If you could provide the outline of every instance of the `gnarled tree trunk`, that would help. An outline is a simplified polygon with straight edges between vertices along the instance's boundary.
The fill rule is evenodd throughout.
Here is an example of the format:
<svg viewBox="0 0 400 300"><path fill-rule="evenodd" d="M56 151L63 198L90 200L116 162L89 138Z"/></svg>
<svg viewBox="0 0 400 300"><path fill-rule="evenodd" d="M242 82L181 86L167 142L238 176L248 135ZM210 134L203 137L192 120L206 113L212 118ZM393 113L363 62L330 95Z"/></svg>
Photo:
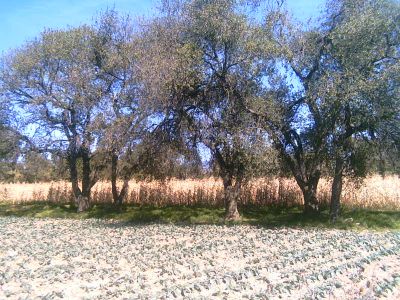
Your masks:
<svg viewBox="0 0 400 300"><path fill-rule="evenodd" d="M79 187L79 184L77 166L77 162L79 155L74 144L72 144L69 149L67 158L70 172L70 178L72 187L72 191L74 196L75 202L78 208L77 211L80 212L86 211L90 206L90 192L91 188L90 177L90 161L88 153L83 153L82 158L82 172L83 176L82 181L82 191Z"/></svg>
<svg viewBox="0 0 400 300"><path fill-rule="evenodd" d="M302 189L304 200L304 213L307 214L314 214L319 212L319 205L317 197L317 191L316 186L311 185L307 185Z"/></svg>
<svg viewBox="0 0 400 300"><path fill-rule="evenodd" d="M81 191L79 187L78 179L77 164L77 155L71 151L69 151L67 159L68 161L68 165L70 173L70 178L72 187L72 191L75 199L81 195Z"/></svg>
<svg viewBox="0 0 400 300"><path fill-rule="evenodd" d="M78 202L77 200L78 208L78 212L82 212L87 210L90 208L90 204L91 188L92 187L90 177L91 172L90 165L90 161L89 150L85 148L84 148L80 151L82 151L81 158L82 156L82 192L81 197L78 197Z"/></svg>
<svg viewBox="0 0 400 300"><path fill-rule="evenodd" d="M90 207L89 197L85 196L82 194L76 198L77 210L78 214L79 212L83 212L89 209Z"/></svg>
<svg viewBox="0 0 400 300"><path fill-rule="evenodd" d="M223 179L224 189L225 212L225 220L230 221L236 221L240 219L240 215L238 211L238 201L240 193L241 185L241 181L237 179L233 185L233 181L231 177L226 177Z"/></svg>
<svg viewBox="0 0 400 300"><path fill-rule="evenodd" d="M317 189L320 176L319 172L315 173L317 174L314 174L307 179L309 180L303 181L297 180L298 183L301 189L303 194L304 204L304 213L307 214L316 214L320 211L320 207L317 196Z"/></svg>
<svg viewBox="0 0 400 300"><path fill-rule="evenodd" d="M311 214L316 214L320 212L320 207L317 196L317 190L319 181L321 174L320 168L322 161L321 157L317 156L312 159L306 160L306 155L303 148L301 138L294 130L285 132L284 136L294 148L295 152L293 156L286 152L286 145L279 140L274 144L289 167L295 179L303 194L304 206L303 212L308 215ZM293 140L292 136L296 137ZM319 154L319 151L315 152Z"/></svg>
<svg viewBox="0 0 400 300"><path fill-rule="evenodd" d="M331 195L330 212L330 216L331 222L335 223L336 222L339 215L340 209L340 201L342 189L343 179L343 172L344 162L343 158L338 155L335 160L335 172L332 184Z"/></svg>
<svg viewBox="0 0 400 300"><path fill-rule="evenodd" d="M123 186L122 187L119 193L117 183L117 174L118 160L118 156L114 153L113 152L111 159L111 179L112 189L113 201L115 205L121 206L126 195L128 191L129 185L129 179L128 177L124 178Z"/></svg>

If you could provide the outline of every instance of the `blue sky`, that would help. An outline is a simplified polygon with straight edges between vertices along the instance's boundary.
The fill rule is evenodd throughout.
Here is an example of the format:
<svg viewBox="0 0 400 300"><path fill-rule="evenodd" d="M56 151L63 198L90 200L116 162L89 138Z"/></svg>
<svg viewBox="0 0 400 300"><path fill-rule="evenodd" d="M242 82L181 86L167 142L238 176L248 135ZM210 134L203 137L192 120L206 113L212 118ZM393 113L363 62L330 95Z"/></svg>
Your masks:
<svg viewBox="0 0 400 300"><path fill-rule="evenodd" d="M132 17L152 14L159 2L154 0L58 0L0 0L0 18L1 22L0 31L0 53L9 49L17 47L21 45L26 41L36 37L45 28L64 28L68 26L74 26L89 22L96 13L109 7L113 7L122 12L130 14ZM287 0L288 7L296 18L303 21L311 17L316 16L323 7L324 0Z"/></svg>

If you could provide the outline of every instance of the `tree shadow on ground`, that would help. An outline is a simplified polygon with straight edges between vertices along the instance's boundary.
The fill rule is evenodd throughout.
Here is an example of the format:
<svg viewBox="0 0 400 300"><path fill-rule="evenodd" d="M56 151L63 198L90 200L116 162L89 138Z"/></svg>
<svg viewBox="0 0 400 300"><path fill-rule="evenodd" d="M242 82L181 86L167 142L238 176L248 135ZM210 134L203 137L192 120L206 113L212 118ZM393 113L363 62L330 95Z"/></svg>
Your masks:
<svg viewBox="0 0 400 300"><path fill-rule="evenodd" d="M112 226L124 226L143 225L153 223L172 224L185 226L190 225L210 224L217 225L253 225L267 228L290 227L353 229L400 230L400 211L388 211L343 209L341 216L336 224L330 224L329 219L329 212L325 209L318 215L304 215L300 207L265 207L247 206L239 208L243 218L238 222L224 222L224 208L219 208L203 206L192 207L184 206L167 206L163 207L128 205L116 206L112 204L94 204L90 210L77 214L75 205L43 202L35 202L19 204L4 203L0 204L0 216L32 217L43 218L100 219L110 219L118 221L116 225L108 224Z"/></svg>
<svg viewBox="0 0 400 300"><path fill-rule="evenodd" d="M45 202L31 202L14 204L10 203L6 203L2 202L4 203L0 203L0 216L5 216L28 217L42 217L63 218L68 217L76 212L76 208L74 205L64 204L60 204Z"/></svg>

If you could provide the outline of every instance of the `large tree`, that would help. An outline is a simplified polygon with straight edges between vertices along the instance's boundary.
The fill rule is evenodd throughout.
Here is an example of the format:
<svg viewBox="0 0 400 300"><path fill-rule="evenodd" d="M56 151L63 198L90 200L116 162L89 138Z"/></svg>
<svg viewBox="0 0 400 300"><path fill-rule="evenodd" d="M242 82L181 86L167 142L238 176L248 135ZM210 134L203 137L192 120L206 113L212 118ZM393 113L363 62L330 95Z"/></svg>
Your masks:
<svg viewBox="0 0 400 300"><path fill-rule="evenodd" d="M108 100L111 91L109 81L103 78L104 72L98 62L98 40L95 30L88 26L81 26L76 28L64 30L45 30L40 37L9 53L3 60L0 76L2 94L15 106L23 110L26 121L30 125L31 141L36 150L61 153L67 158L73 193L80 212L89 208L90 192L96 181L96 170L92 169L91 161L96 152L96 145L99 141L95 131L96 125L96 118L100 114L101 104ZM78 169L78 160L81 160L82 171L81 186L79 186Z"/></svg>
<svg viewBox="0 0 400 300"><path fill-rule="evenodd" d="M391 136L395 136L396 128L400 112L399 108L400 56L400 6L398 2L388 0L372 1L363 0L351 1L344 0L330 2L327 7L327 17L323 27L328 30L326 35L329 39L329 50L327 54L330 67L319 81L328 87L321 95L330 100L331 113L335 118L329 143L331 153L334 158L334 175L332 187L331 206L331 217L334 222L339 213L343 174L346 165L357 166L357 147L356 139L361 138L383 144L385 139L384 130L394 130Z"/></svg>
<svg viewBox="0 0 400 300"><path fill-rule="evenodd" d="M262 97L247 104L248 108L268 132L280 154L284 163L288 165L304 196L305 212L315 212L319 210L317 195L318 183L325 165L333 165L333 178L331 206L332 219L336 218L338 214L343 172L346 166L355 169L361 156L356 153L362 148L354 141L362 136L367 139L371 139L374 128L398 115L398 37L398 5L390 1L332 1L327 6L327 10L320 24L310 28L295 27L284 13L280 14L280 21L274 32L275 40L282 50L281 55L277 58L275 72L269 76Z"/></svg>
<svg viewBox="0 0 400 300"><path fill-rule="evenodd" d="M166 2L164 14L152 22L143 33L142 38L143 53L141 70L148 98L152 99L162 107L161 116L185 142L204 145L209 148L214 160L218 165L219 175L223 179L225 194L225 219L230 220L239 219L238 203L241 186L252 175L259 165L257 158L264 149L266 142L265 137L258 131L250 114L243 108L243 99L255 97L258 91L258 85L264 73L267 57L271 57L272 51L269 47L269 34L272 18L261 21L250 18L247 11L256 9L256 5L246 5L241 1L228 1L222 0L212 1L195 0L183 2L173 1Z"/></svg>
<svg viewBox="0 0 400 300"><path fill-rule="evenodd" d="M136 36L134 30L134 24L128 16L121 16L114 10L107 10L101 14L94 25L95 37L95 62L100 71L99 77L107 86L107 92L101 105L102 113L96 117L96 131L99 137L98 151L103 153L101 159L97 160L99 164L106 163L109 167L112 192L114 203L121 205L128 191L129 183L133 172L137 171L137 162L130 160L131 153L140 141L141 137L146 130L145 124L149 109L144 99L140 97L140 83L137 74L137 57L135 50ZM118 190L117 182L118 178L123 178L123 186ZM122 158L125 163L120 164Z"/></svg>
<svg viewBox="0 0 400 300"><path fill-rule="evenodd" d="M305 213L317 213L320 209L317 194L317 189L327 152L326 146L331 122L330 110L318 93L319 86L315 83L322 73L327 40L326 36L317 29L303 30L293 24L285 11L279 11L277 15L278 21L273 31L275 46L280 48L280 52L275 58L274 65L266 75L262 84L262 90L259 95L244 104L247 110L251 112L257 121L258 126L265 130L272 141L280 156L282 163L290 170L303 194Z"/></svg>

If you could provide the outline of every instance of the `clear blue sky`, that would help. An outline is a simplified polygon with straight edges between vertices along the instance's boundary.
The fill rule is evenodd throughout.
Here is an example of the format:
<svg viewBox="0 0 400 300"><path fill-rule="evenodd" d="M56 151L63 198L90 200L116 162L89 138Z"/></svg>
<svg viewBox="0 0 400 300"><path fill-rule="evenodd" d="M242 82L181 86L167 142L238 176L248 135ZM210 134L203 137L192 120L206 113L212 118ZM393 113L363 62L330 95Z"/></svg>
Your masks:
<svg viewBox="0 0 400 300"><path fill-rule="evenodd" d="M9 49L17 47L21 45L27 40L34 38L45 28L64 28L68 26L74 26L89 22L96 13L109 7L113 7L122 12L130 14L132 17L136 16L149 15L158 4L158 0L50 0L0 0L0 18L1 22L0 31L0 53ZM324 0L287 0L288 7L297 19L304 21L311 17L316 16L323 7Z"/></svg>

